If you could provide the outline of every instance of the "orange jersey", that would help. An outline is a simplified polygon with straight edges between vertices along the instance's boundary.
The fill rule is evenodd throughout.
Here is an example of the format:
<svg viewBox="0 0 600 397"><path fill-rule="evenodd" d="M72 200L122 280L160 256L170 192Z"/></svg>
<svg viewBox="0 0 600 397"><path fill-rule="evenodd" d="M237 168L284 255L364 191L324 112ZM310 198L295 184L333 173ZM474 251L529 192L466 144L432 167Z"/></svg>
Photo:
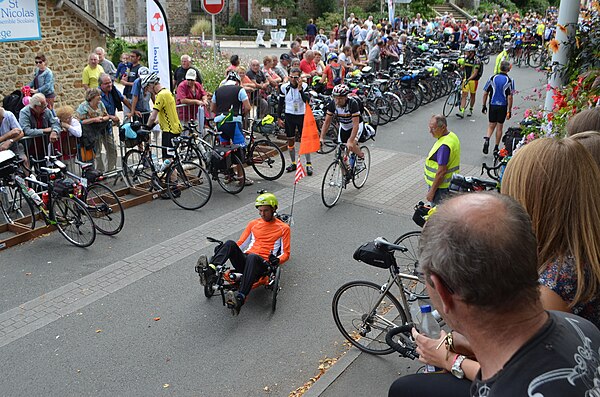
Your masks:
<svg viewBox="0 0 600 397"><path fill-rule="evenodd" d="M272 253L279 258L281 264L288 260L290 255L290 226L276 218L272 222L267 222L259 218L250 222L240 237L237 243L241 250L245 253L253 253L259 255L264 259L268 259L270 254Z"/></svg>

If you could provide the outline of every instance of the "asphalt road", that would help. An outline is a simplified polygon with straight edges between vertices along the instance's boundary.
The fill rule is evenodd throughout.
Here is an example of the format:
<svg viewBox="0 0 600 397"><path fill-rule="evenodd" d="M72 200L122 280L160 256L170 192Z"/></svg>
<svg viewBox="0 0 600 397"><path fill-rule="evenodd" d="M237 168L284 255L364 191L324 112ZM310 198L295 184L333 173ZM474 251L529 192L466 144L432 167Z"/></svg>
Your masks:
<svg viewBox="0 0 600 397"><path fill-rule="evenodd" d="M261 182L236 196L228 195L217 186L207 207L191 212L180 209L171 202L159 200L126 210L125 229L115 237L99 236L95 244L86 250L73 247L56 232L0 252L0 370L0 396L157 396L168 395L191 396L285 396L315 375L320 360L341 354L343 341L332 320L330 305L333 294L341 284L357 278L382 282L386 274L351 259L355 248L378 235L392 239L407 231L416 229L409 216L415 198L426 194L418 162L433 144L427 126L430 115L441 112L443 98L379 130L376 142L370 143L374 159L386 157L372 167L372 174L363 190L347 189L336 207L327 210L321 202L318 186L329 157L315 156L315 175L299 182L292 232L292 259L284 266L277 312L271 313L269 292L255 290L237 318L223 307L219 297L205 298L193 269L199 254L212 251L202 236L236 239L247 221L257 215L252 205L257 189L265 188L281 195L283 212L289 211L293 175L287 174L277 182ZM384 395L399 369L415 364L390 357L383 359L363 355L344 374L328 389L327 396ZM481 145L487 122L485 116L479 113L462 121L451 115L449 125L461 138L463 163L475 167L492 156L481 155ZM106 280L102 293L83 301L63 293L67 286L88 286L110 269L127 269L135 265L147 270ZM512 72L519 91L514 105L522 109L527 103L521 98L544 86L535 70L517 69ZM14 319L34 313L30 307L45 302L57 302L49 307L47 316L15 330ZM394 194L405 186L392 177L397 171L413 185L410 194ZM390 169L390 159L411 165ZM486 76L493 67L486 65Z"/></svg>

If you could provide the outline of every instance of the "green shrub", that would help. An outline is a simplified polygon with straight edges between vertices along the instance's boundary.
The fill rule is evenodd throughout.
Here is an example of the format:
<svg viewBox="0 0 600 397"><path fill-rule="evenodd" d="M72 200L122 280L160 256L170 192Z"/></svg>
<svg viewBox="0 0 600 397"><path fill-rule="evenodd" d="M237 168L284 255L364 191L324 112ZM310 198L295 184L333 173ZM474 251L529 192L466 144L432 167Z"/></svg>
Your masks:
<svg viewBox="0 0 600 397"><path fill-rule="evenodd" d="M121 38L107 38L107 50L108 58L112 61L114 65L119 65L121 55L129 51L129 43Z"/></svg>
<svg viewBox="0 0 600 397"><path fill-rule="evenodd" d="M237 33L236 28L232 26L228 25L221 27L221 34L224 35L236 35Z"/></svg>
<svg viewBox="0 0 600 397"><path fill-rule="evenodd" d="M231 18L229 24L229 26L234 28L235 32L234 34L240 34L240 28L247 28L247 24L239 13L235 13Z"/></svg>
<svg viewBox="0 0 600 397"><path fill-rule="evenodd" d="M211 32L212 26L211 22L205 19L199 18L194 24L191 28L190 30L190 34L194 36L201 36L203 32L206 34L210 34Z"/></svg>

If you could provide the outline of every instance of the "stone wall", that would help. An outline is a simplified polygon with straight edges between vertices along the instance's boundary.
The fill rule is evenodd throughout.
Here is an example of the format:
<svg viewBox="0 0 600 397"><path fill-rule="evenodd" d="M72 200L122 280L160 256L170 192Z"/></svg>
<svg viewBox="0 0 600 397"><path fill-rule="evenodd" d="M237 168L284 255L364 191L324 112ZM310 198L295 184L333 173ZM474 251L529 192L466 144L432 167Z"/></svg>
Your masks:
<svg viewBox="0 0 600 397"><path fill-rule="evenodd" d="M189 35L191 24L191 2L188 0L170 0L163 3L168 19L170 35L174 36Z"/></svg>
<svg viewBox="0 0 600 397"><path fill-rule="evenodd" d="M84 100L81 73L87 62L88 54L97 46L106 46L106 39L98 30L87 22L81 19L65 6L60 9L55 9L56 0L38 0L38 4L42 35L42 40L2 43L3 60L0 64L0 95L4 96L32 81L35 66L34 59L37 53L44 53L47 59L47 66L53 71L55 78L56 103L76 106Z"/></svg>

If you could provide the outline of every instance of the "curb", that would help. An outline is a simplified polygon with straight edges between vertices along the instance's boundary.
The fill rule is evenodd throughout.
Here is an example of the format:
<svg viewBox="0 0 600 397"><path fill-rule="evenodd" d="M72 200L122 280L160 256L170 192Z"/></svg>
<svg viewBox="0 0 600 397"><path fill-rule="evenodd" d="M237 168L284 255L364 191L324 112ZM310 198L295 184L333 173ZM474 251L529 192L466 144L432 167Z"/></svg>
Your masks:
<svg viewBox="0 0 600 397"><path fill-rule="evenodd" d="M359 357L362 352L356 347L352 346L352 348L345 354L328 370L309 388L307 392L303 394L303 397L319 397L330 385L334 383L341 374Z"/></svg>

